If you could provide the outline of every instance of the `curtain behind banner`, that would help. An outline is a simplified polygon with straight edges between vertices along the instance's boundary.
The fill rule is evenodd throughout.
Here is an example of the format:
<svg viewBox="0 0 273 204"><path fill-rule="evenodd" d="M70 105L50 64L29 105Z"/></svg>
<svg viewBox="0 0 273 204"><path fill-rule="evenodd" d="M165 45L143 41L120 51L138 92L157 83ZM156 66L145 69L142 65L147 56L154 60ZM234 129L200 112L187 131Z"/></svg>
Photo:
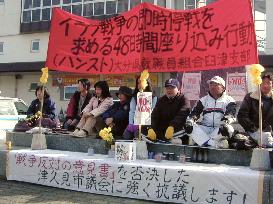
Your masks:
<svg viewBox="0 0 273 204"><path fill-rule="evenodd" d="M124 73L139 72L146 68L151 72L174 72L217 69L221 68L242 66L248 64L258 63L257 54L257 46L250 0L220 0L200 9L180 11L166 9L147 3L143 3L126 12L121 15L101 21L86 19L82 17L73 15L58 8L54 9L51 23L51 27L46 66L52 69L62 71L95 74L117 74Z"/></svg>

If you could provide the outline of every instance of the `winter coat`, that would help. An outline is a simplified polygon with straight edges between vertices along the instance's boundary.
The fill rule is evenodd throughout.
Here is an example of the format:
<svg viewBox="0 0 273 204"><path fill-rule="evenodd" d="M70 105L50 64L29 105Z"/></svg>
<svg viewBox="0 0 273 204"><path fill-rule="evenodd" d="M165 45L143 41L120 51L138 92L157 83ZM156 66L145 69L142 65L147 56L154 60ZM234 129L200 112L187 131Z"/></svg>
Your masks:
<svg viewBox="0 0 273 204"><path fill-rule="evenodd" d="M129 116L130 104L128 100L127 102L126 102L122 104L120 102L116 102L105 112L104 112L102 116L104 121L108 118L113 118L114 127L112 129L112 133L116 136L117 136L121 137L124 131L128 124L128 120Z"/></svg>
<svg viewBox="0 0 273 204"><path fill-rule="evenodd" d="M113 105L113 99L114 98L110 97L105 98L99 105L99 98L98 98L95 96L91 98L88 104L84 109L83 112L87 113L91 113L94 117L97 117L103 114L109 107Z"/></svg>
<svg viewBox="0 0 273 204"><path fill-rule="evenodd" d="M80 120L80 116L78 116L78 109L80 98L80 94L82 94L78 91L76 91L73 95L69 102L67 109L67 113L66 117L67 121L69 119L76 119ZM88 92L85 99L80 111L82 112L83 110L89 102L92 97L92 94L89 92Z"/></svg>
<svg viewBox="0 0 273 204"><path fill-rule="evenodd" d="M56 107L55 102L50 99L52 98L46 98L45 100L44 98L43 109L43 117L45 118L49 118L53 120L55 120L56 116ZM36 114L39 110L40 112L40 103L39 99L36 99L32 101L27 111L27 117L31 117L31 116Z"/></svg>
<svg viewBox="0 0 273 204"><path fill-rule="evenodd" d="M232 97L227 95L225 91L220 98L216 99L209 93L198 101L195 106L191 112L189 116L189 118L193 118L195 120L199 120L201 113L203 117L201 122L200 123L205 126L210 127L219 127L221 123L221 120L225 118L224 117L228 118L230 122L234 122L236 120L235 116L236 112L236 105L235 101Z"/></svg>
<svg viewBox="0 0 273 204"><path fill-rule="evenodd" d="M131 100L130 105L129 120L129 124L134 124L134 120L136 108L136 100L134 96ZM155 96L153 96L152 101L152 110L153 110L157 102L157 97Z"/></svg>
<svg viewBox="0 0 273 204"><path fill-rule="evenodd" d="M155 108L153 110L151 117L152 122L151 127L155 130L158 139L165 140L165 133L166 129L170 126L174 126L174 131L176 132L180 130L184 127L185 122L190 112L190 103L188 99L182 94L177 94L174 98L169 98L165 95L160 98L159 99L156 104Z"/></svg>
<svg viewBox="0 0 273 204"><path fill-rule="evenodd" d="M241 126L248 132L254 132L258 130L259 126L259 108L258 110L259 104L259 97L258 92L254 92L246 95L242 103L237 116L238 121ZM263 129L269 130L271 125L272 128L273 126L273 92L271 92L271 95L270 106L269 110L264 110L263 104L262 107L262 121ZM262 96L262 100L263 102L263 98Z"/></svg>

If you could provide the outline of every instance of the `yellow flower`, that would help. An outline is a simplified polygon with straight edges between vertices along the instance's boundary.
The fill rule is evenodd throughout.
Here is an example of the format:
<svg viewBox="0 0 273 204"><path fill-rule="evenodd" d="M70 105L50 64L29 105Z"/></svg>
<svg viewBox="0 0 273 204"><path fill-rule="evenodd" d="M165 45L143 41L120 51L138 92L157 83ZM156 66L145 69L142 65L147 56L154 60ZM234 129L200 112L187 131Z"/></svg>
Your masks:
<svg viewBox="0 0 273 204"><path fill-rule="evenodd" d="M253 64L250 70L250 74L252 79L252 82L256 85L260 85L262 82L261 76L261 72L263 72L265 70L263 66L259 64Z"/></svg>
<svg viewBox="0 0 273 204"><path fill-rule="evenodd" d="M141 88L139 89L143 90L147 87L148 83L147 82L148 77L149 79L149 74L147 69L146 69L141 73L140 80L140 86Z"/></svg>
<svg viewBox="0 0 273 204"><path fill-rule="evenodd" d="M41 115L43 114L39 111L37 111L35 115L39 117L43 116Z"/></svg>
<svg viewBox="0 0 273 204"><path fill-rule="evenodd" d="M48 68L46 67L41 69L42 73L42 76L40 78L40 82L44 84L47 83L48 77Z"/></svg>
<svg viewBox="0 0 273 204"><path fill-rule="evenodd" d="M107 127L109 128L105 128L101 130L100 129L99 135L102 139L110 144L112 144L113 140L114 140L113 135L111 132L111 127Z"/></svg>

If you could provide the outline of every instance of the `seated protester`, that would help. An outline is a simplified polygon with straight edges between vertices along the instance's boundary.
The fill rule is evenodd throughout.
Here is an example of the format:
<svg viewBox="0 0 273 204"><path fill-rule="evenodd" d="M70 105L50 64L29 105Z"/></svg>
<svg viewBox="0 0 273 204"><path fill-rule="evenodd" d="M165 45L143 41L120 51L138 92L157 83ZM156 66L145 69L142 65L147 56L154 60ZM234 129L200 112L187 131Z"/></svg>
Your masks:
<svg viewBox="0 0 273 204"><path fill-rule="evenodd" d="M44 87L44 92L43 107L42 116L43 118L41 122L42 122L42 127L55 128L57 124L56 115L55 110L56 112L56 107L55 103L50 97L50 95L46 87ZM43 86L41 85L36 88L35 93L37 99L33 100L30 105L27 111L27 117L30 118L38 114L38 113L41 109L42 93ZM37 120L35 125L38 125L38 121Z"/></svg>
<svg viewBox="0 0 273 204"><path fill-rule="evenodd" d="M235 101L232 97L227 95L225 91L225 83L224 79L218 76L214 76L211 80L208 81L209 86L209 90L208 94L200 99L192 110L189 116L185 125L185 130L193 140L196 143L200 146L210 146L218 148L228 148L228 142L225 137L231 137L234 131L234 129L229 124L235 121L236 105ZM195 123L199 118L202 113L202 117L200 124Z"/></svg>
<svg viewBox="0 0 273 204"><path fill-rule="evenodd" d="M139 134L138 127L139 129L139 126L134 124L135 113L137 104L137 95L139 91L140 87L140 76L136 78L135 87L133 94L130 104L129 119L129 124L125 130L123 134L123 138L125 139L129 139L138 138ZM144 91L145 92L153 92L152 87L150 80L147 80L147 84L148 84ZM152 99L152 109L154 108L157 101L157 97L153 94ZM142 128L142 131L144 131L144 134L147 134L147 130L145 133L145 128Z"/></svg>
<svg viewBox="0 0 273 204"><path fill-rule="evenodd" d="M75 137L85 137L92 134L93 133L93 129L94 127L97 131L101 130L96 126L97 122L98 121L102 119L98 118L111 106L113 105L113 99L110 94L109 89L109 87L106 81L99 81L94 85L95 91L95 96L93 96L88 104L83 110L81 119L76 128L73 134Z"/></svg>
<svg viewBox="0 0 273 204"><path fill-rule="evenodd" d="M151 126L152 128L148 130L148 138L152 140L157 140L155 139L164 140L169 140L173 138L173 134L183 129L185 123L188 116L190 112L190 104L188 99L182 94L178 91L179 86L179 82L175 79L168 79L165 83L165 95L160 98L159 99L152 113L151 120Z"/></svg>
<svg viewBox="0 0 273 204"><path fill-rule="evenodd" d="M258 130L259 128L259 93L257 90L256 92L250 93L246 95L242 103L237 116L238 122L251 137L258 142L260 139L260 135ZM262 82L260 86L260 90L262 95L261 97L262 101L262 126L263 131L262 146L273 147L272 129L273 125L273 97L272 82L273 78L269 75L263 75L262 78Z"/></svg>
<svg viewBox="0 0 273 204"><path fill-rule="evenodd" d="M130 102L132 94L132 89L128 87L125 86L121 86L116 94L120 101L119 102L115 102L102 116L103 120L102 122L104 127L108 126L112 127L112 132L114 136L115 139L119 139L122 138L122 135L124 131L128 124L130 106Z"/></svg>
<svg viewBox="0 0 273 204"><path fill-rule="evenodd" d="M88 79L79 79L78 82L78 91L75 92L69 102L67 109L66 121L64 123L64 128L69 130L71 131L75 130L76 127L81 118L81 114L83 110L89 102L92 96L93 95L89 92L90 88L90 84L91 85Z"/></svg>

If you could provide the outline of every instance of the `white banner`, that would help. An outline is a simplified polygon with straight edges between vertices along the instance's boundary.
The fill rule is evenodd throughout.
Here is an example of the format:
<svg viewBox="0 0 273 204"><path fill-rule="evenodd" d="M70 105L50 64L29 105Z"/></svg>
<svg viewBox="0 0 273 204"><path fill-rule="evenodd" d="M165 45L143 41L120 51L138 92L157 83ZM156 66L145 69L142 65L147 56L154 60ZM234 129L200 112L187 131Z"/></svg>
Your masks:
<svg viewBox="0 0 273 204"><path fill-rule="evenodd" d="M137 125L151 125L151 121L152 105L152 92L138 92L137 97L137 104L134 119L134 124Z"/></svg>
<svg viewBox="0 0 273 204"><path fill-rule="evenodd" d="M238 167L223 165L188 163L184 164L173 161L163 161L159 163L149 160L143 160L132 162L117 162L113 159L108 158L104 155L87 156L87 153L71 152L52 150L42 150L38 151L26 150L13 150L8 153L7 179L21 181L67 189L86 192L149 200L178 203L185 203L244 204L255 204L262 203L263 179L263 175L258 171L253 171L246 167Z"/></svg>
<svg viewBox="0 0 273 204"><path fill-rule="evenodd" d="M237 101L243 101L244 98L247 93L246 80L246 73L228 73L227 76L227 81L226 86L227 94L231 96Z"/></svg>
<svg viewBox="0 0 273 204"><path fill-rule="evenodd" d="M182 91L189 100L199 100L200 96L200 91L201 77L201 73L183 73L182 82Z"/></svg>

